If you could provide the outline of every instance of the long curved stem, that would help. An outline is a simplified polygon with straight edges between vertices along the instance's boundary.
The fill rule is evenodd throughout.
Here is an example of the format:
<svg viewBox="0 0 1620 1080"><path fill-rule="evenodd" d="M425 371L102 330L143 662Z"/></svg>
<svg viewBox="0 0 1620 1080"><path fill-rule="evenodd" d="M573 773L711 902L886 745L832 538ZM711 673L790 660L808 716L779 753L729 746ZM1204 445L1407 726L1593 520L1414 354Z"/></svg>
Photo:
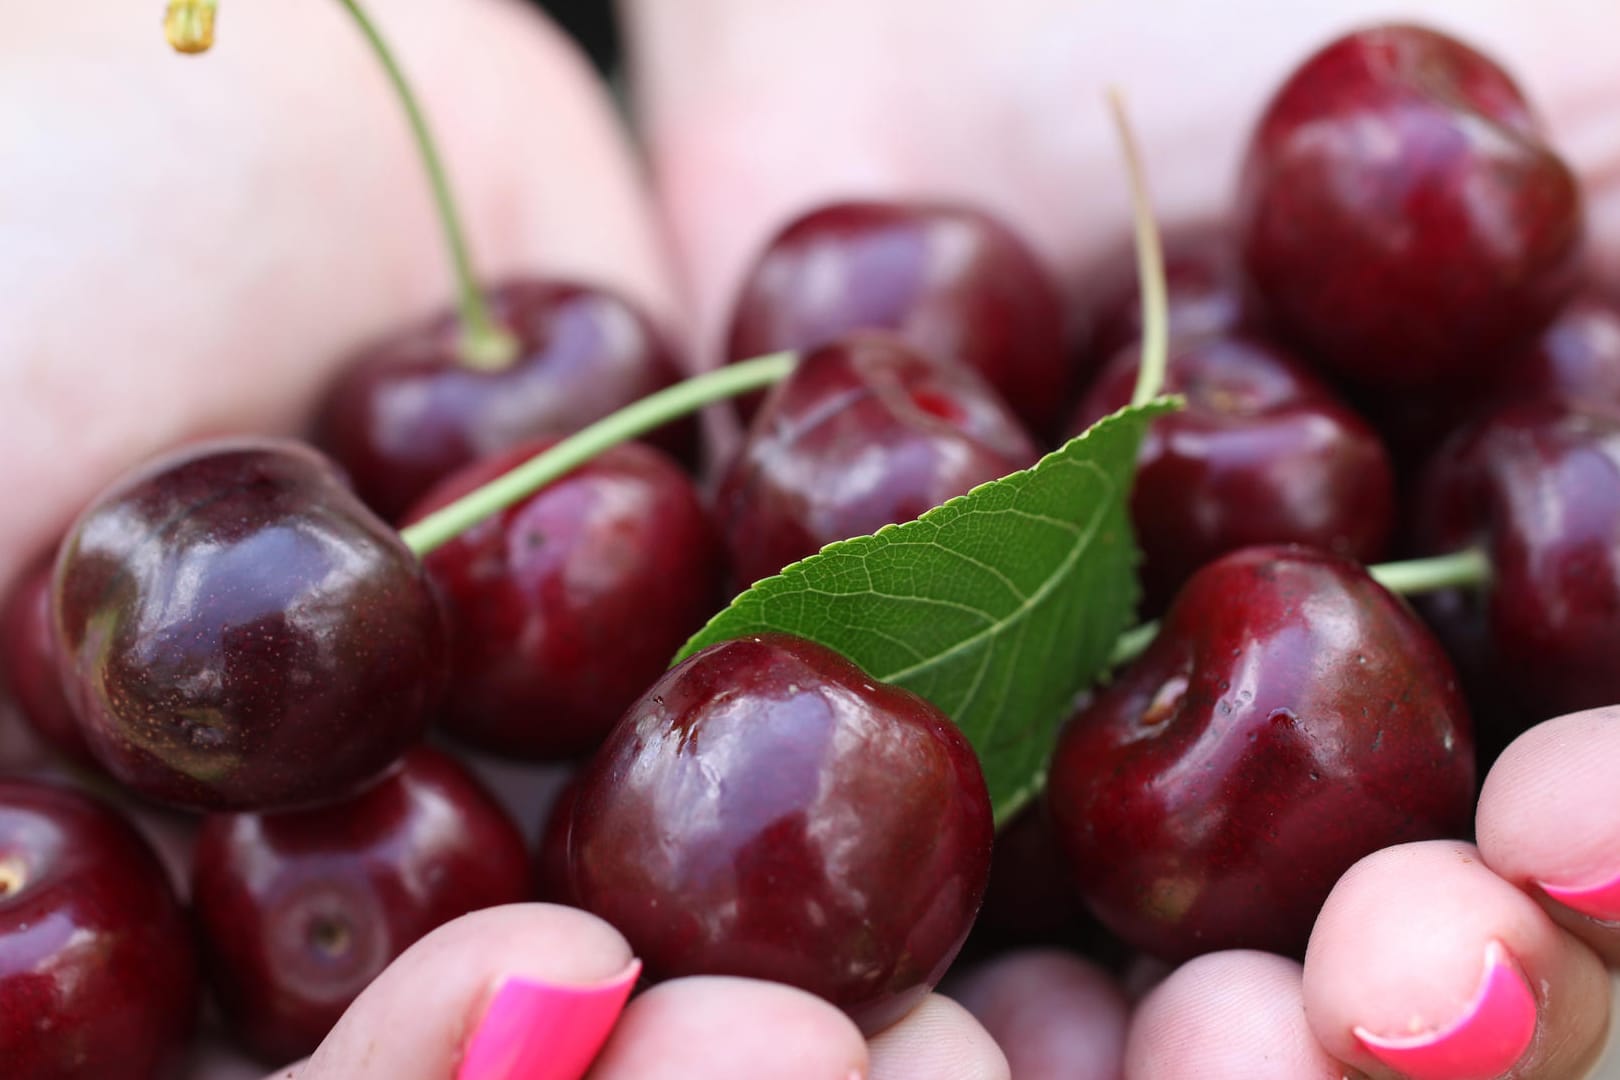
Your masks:
<svg viewBox="0 0 1620 1080"><path fill-rule="evenodd" d="M1158 396L1163 387L1167 365L1168 337L1168 301L1162 244L1147 188L1146 173L1121 95L1117 90L1109 90L1108 101L1126 163L1132 197L1136 252L1141 295L1143 332L1138 377L1131 400L1132 405L1142 405Z"/></svg>
<svg viewBox="0 0 1620 1080"><path fill-rule="evenodd" d="M515 360L518 346L513 336L495 323L473 270L469 249L446 171L418 101L395 57L377 28L357 0L337 0L355 21L386 73L406 113L424 167L428 175L456 277L462 333L461 360L470 367L498 370Z"/></svg>

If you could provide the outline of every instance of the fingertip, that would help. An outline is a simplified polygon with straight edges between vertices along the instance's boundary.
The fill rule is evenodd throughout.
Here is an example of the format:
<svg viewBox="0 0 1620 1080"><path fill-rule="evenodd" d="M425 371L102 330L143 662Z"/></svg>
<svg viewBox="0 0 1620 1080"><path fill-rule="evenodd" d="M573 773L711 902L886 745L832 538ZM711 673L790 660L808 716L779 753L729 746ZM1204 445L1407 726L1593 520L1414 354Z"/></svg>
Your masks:
<svg viewBox="0 0 1620 1080"><path fill-rule="evenodd" d="M1013 1073L1001 1046L970 1012L955 1000L932 993L905 1017L870 1040L870 1080L1009 1080ZM1018 1072L1019 1080L1026 1080L1026 1072Z"/></svg>
<svg viewBox="0 0 1620 1080"><path fill-rule="evenodd" d="M1013 1076L1021 1080L1109 1080L1121 1074L1129 1005L1119 984L1103 970L1064 950L1032 949L1008 954L968 971L954 981L947 992L973 1014L1003 1051Z"/></svg>
<svg viewBox="0 0 1620 1080"><path fill-rule="evenodd" d="M628 1005L589 1075L593 1080L753 1080L765 1076L778 1080L820 1080L870 1076L866 1043L849 1017L818 997L785 985L721 975L674 979L647 990Z"/></svg>
<svg viewBox="0 0 1620 1080"><path fill-rule="evenodd" d="M1491 872L1472 845L1456 841L1432 841L1389 848L1363 859L1341 879L1320 913L1304 964L1304 1001L1313 1032L1328 1052L1364 1070L1396 1069L1420 1080L1462 1080L1506 1073L1528 1076L1576 1076L1599 1052L1607 1023L1608 982L1598 957L1556 926L1528 896Z"/></svg>
<svg viewBox="0 0 1620 1080"><path fill-rule="evenodd" d="M1143 999L1132 1021L1126 1045L1126 1077L1197 1077L1213 1080L1338 1080L1344 1073L1313 1036L1305 1014L1300 964L1285 958L1260 952L1232 951L1204 955L1179 967Z"/></svg>

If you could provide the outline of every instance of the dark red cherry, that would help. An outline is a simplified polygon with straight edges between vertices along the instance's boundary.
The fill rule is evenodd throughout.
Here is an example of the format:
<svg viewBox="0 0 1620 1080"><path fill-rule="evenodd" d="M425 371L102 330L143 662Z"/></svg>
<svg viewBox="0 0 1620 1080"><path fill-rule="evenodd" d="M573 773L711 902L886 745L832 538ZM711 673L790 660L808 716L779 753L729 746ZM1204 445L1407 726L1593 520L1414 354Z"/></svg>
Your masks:
<svg viewBox="0 0 1620 1080"><path fill-rule="evenodd" d="M316 420L316 441L348 471L363 500L387 520L394 521L435 483L468 462L541 434L568 434L681 378L675 359L648 317L614 293L584 286L520 279L492 288L487 295L494 320L517 337L521 351L515 362L498 370L478 370L459 361L460 317L449 313L363 349L330 387ZM696 456L696 426L691 420L669 424L649 437L688 461Z"/></svg>
<svg viewBox="0 0 1620 1080"><path fill-rule="evenodd" d="M728 541L734 576L741 586L763 578L837 540L867 534L886 524L906 521L976 486L1032 464L1038 453L1032 441L988 387L969 370L937 366L892 336L863 333L807 354L788 378L774 389L752 422L748 437L721 484L716 509Z"/></svg>
<svg viewBox="0 0 1620 1080"><path fill-rule="evenodd" d="M136 469L102 493L74 524L60 547L55 580L55 626L65 689L94 755L108 772L137 793L156 801L198 809L254 809L333 799L376 776L421 736L442 691L449 661L442 615L421 567L397 534L362 505L323 456L292 441L261 439L197 444Z"/></svg>
<svg viewBox="0 0 1620 1080"><path fill-rule="evenodd" d="M1425 609L1442 629L1442 637L1465 657L1464 668L1487 673L1490 686L1506 693L1525 720L1537 721L1568 712L1620 701L1620 496L1620 406L1540 400L1506 407L1463 430L1443 447L1425 473L1416 493L1416 528L1420 550L1429 554L1482 545L1489 557L1493 577L1485 594L1447 593L1426 600Z"/></svg>
<svg viewBox="0 0 1620 1080"><path fill-rule="evenodd" d="M194 858L192 895L210 982L234 1035L247 1049L267 1061L284 1062L310 1054L357 995L398 955L433 929L468 912L529 898L527 851L521 833L492 795L450 756L418 746L377 784L343 801L297 812L213 815L203 821Z"/></svg>
<svg viewBox="0 0 1620 1080"><path fill-rule="evenodd" d="M671 459L652 447L631 443L614 447L514 506L465 532L428 555L423 563L445 601L452 632L452 675L442 723L460 738L500 753L534 760L576 756L594 749L630 703L667 668L671 657L720 606L724 567L722 543L692 481ZM557 441L539 438L467 467L431 492L410 516L420 517L503 474Z"/></svg>
<svg viewBox="0 0 1620 1080"><path fill-rule="evenodd" d="M1578 185L1570 170L1544 142L1525 100L1507 74L1489 59L1453 38L1413 25L1386 25L1348 34L1308 59L1273 98L1251 143L1240 186L1239 219L1248 267L1279 322L1325 363L1349 379L1379 386L1464 385L1487 376L1507 348L1524 343L1548 321L1576 284L1584 229Z"/></svg>
<svg viewBox="0 0 1620 1080"><path fill-rule="evenodd" d="M1620 403L1620 304L1596 288L1586 287L1566 304L1528 347L1513 353L1488 380L1472 386L1445 388L1435 393L1364 393L1366 416L1383 431L1404 472L1415 475L1448 437L1472 421L1503 405L1542 398L1560 398L1576 402Z"/></svg>
<svg viewBox="0 0 1620 1080"><path fill-rule="evenodd" d="M558 792L549 810L540 836L535 863L536 891L538 899L568 906L578 906L570 880L568 853L569 837L572 825L572 812L578 788L577 774L569 779Z"/></svg>
<svg viewBox="0 0 1620 1080"><path fill-rule="evenodd" d="M0 613L0 678L9 688L24 719L45 743L79 766L99 770L62 689L51 618L50 591L52 563L46 560L32 568L18 581Z"/></svg>
<svg viewBox="0 0 1620 1080"><path fill-rule="evenodd" d="M991 808L977 760L964 737L939 710L907 691L876 683L842 656L802 639L770 634L713 645L674 668L630 709L579 778L569 845L570 877L580 903L621 930L654 977L723 973L784 982L818 994L847 1011L867 1033L882 1029L912 1008L940 978L966 937L986 884L992 840Z"/></svg>
<svg viewBox="0 0 1620 1080"><path fill-rule="evenodd" d="M1264 321L1261 302L1244 269L1237 242L1226 228L1205 226L1168 232L1163 239L1164 270L1167 292L1169 337L1174 341L1190 341L1200 337L1258 330ZM1099 275L1102 282L1090 303L1091 321L1084 368L1088 380L1121 350L1140 341L1142 334L1142 315L1137 260L1134 247L1120 252Z"/></svg>
<svg viewBox="0 0 1620 1080"><path fill-rule="evenodd" d="M1253 337L1215 336L1172 345L1164 390L1187 396L1186 408L1153 421L1144 437L1132 499L1132 514L1145 559L1141 570L1147 609L1161 612L1182 583L1199 567L1228 551L1263 543L1301 543L1372 563L1382 555L1395 517L1394 473L1388 455L1372 428L1287 352ZM1129 403L1140 366L1139 346L1131 346L1116 355L1081 402L1069 427L1072 435Z"/></svg>
<svg viewBox="0 0 1620 1080"><path fill-rule="evenodd" d="M67 788L35 781L0 778L0 1074L15 1080L145 1080L173 1074L194 1024L199 997L197 965L189 928L164 867L139 833L107 806Z"/></svg>
<svg viewBox="0 0 1620 1080"><path fill-rule="evenodd" d="M975 369L1035 431L1049 434L1074 383L1060 298L1048 274L1022 240L993 216L963 206L847 201L822 207L793 220L772 239L744 279L732 320L726 356L735 361L783 349L811 350L857 330L891 330L932 361Z"/></svg>
<svg viewBox="0 0 1620 1080"><path fill-rule="evenodd" d="M1387 845L1460 834L1471 818L1475 765L1470 721L1447 657L1410 609L1349 560L1303 548L1245 548L1206 566L1186 583L1145 654L1121 671L1063 728L1048 778L1048 805L1080 890L1101 921L1131 945L1173 962L1216 949L1251 948L1294 954L1302 950L1316 914L1335 882L1357 859Z"/></svg>

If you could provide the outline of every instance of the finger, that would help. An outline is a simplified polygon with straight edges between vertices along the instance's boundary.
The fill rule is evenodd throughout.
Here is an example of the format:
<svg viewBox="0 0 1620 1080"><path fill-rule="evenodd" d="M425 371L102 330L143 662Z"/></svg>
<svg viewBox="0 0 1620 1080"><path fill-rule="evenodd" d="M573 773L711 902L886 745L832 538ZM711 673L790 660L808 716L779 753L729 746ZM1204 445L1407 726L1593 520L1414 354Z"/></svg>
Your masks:
<svg viewBox="0 0 1620 1080"><path fill-rule="evenodd" d="M1230 951L1205 955L1180 966L1143 999L1133 1018L1125 1047L1125 1078L1196 1077L1218 1080L1340 1080L1343 1068L1326 1054L1310 1032L1302 1000L1300 966L1295 962L1269 953Z"/></svg>
<svg viewBox="0 0 1620 1080"><path fill-rule="evenodd" d="M870 1080L1010 1080L1012 1073L1006 1055L982 1025L960 1004L938 994L931 994L906 1016L870 1040Z"/></svg>
<svg viewBox="0 0 1620 1080"><path fill-rule="evenodd" d="M1013 1076L1020 1080L1107 1080L1121 1074L1129 1004L1119 986L1103 970L1062 950L1026 950L1001 957L966 973L953 983L948 992L975 1016L1005 1053Z"/></svg>
<svg viewBox="0 0 1620 1080"><path fill-rule="evenodd" d="M1038 249L1071 289L1079 292L1097 261L1125 236L1128 204L1116 143L1100 102L1104 86L1122 87L1144 150L1157 210L1170 223L1226 217L1245 140L1267 98L1291 69L1332 36L1389 15L1375 0L1279 5L1266 0L1243 0L1214 7L1184 0L1147 19L1133 0L1010 0L996 5L872 3L868 0L802 0L764 5L745 0L631 0L625 5L635 97L681 268L692 286L707 356L713 353L740 275L766 237L787 218L831 197L898 197L967 199L1001 216ZM1620 262L1620 143L1611 118L1620 99L1607 43L1620 33L1620 8L1600 0L1425 0L1405 6L1405 18L1435 22L1489 51L1517 74L1575 164L1601 192L1593 250ZM1244 32L1222 38L1220 64L1209 64L1210 33L1236 25ZM1176 72L1200 71L1196 93Z"/></svg>
<svg viewBox="0 0 1620 1080"><path fill-rule="evenodd" d="M1500 877L1530 892L1557 922L1604 956L1610 965L1620 966L1620 816L1614 809L1615 774L1620 770L1620 708L1607 707L1553 719L1526 731L1499 756L1484 783L1477 811L1477 838L1484 861Z"/></svg>
<svg viewBox="0 0 1620 1080"><path fill-rule="evenodd" d="M356 344L447 307L453 295L442 240L401 109L339 4L240 4L222 14L217 48L203 57L178 58L165 46L149 6L116 0L15 6L0 42L0 132L11 160L29 163L0 173L5 243L0 268L0 457L9 463L10 510L0 517L0 587L57 534L86 498L129 464L192 434L300 427L330 372ZM633 161L605 93L575 49L526 6L502 0L403 0L379 6L378 23L413 76L452 172L479 267L488 279L523 270L581 278L617 289L668 322L675 311Z"/></svg>
<svg viewBox="0 0 1620 1080"><path fill-rule="evenodd" d="M360 995L308 1062L292 1071L299 1080L503 1080L520 1076L543 1080L572 1080L583 1073L617 1013L636 973L627 944L609 925L581 911L541 903L486 909L443 925L409 948Z"/></svg>
<svg viewBox="0 0 1620 1080"><path fill-rule="evenodd" d="M727 977L693 977L666 982L637 997L628 1007L590 1074L591 1080L757 1080L760 1076L779 1080L855 1080L869 1075L866 1047L857 1028L842 1012L816 997L784 985Z"/></svg>
<svg viewBox="0 0 1620 1080"><path fill-rule="evenodd" d="M1506 1074L1523 1079L1580 1077L1600 1052L1608 1015L1608 980L1600 961L1588 948L1556 926L1529 897L1488 870L1471 844L1435 840L1387 849L1358 862L1338 883L1318 918L1305 960L1304 997L1312 1029L1326 1051L1377 1077L1409 1075L1419 1080L1457 1080Z"/></svg>

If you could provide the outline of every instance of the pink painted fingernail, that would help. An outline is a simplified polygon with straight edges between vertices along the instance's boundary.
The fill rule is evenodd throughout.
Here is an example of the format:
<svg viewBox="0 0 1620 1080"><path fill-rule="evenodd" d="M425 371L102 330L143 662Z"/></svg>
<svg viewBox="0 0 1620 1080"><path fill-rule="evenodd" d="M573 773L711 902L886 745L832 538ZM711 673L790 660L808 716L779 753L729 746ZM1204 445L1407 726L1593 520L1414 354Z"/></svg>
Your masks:
<svg viewBox="0 0 1620 1080"><path fill-rule="evenodd" d="M1488 1080L1508 1070L1527 1051L1536 1029L1537 1011L1534 995L1514 959L1502 943L1492 940L1487 947L1484 970L1476 995L1458 1018L1442 1028L1428 1028L1419 1021L1414 1023L1414 1033L1403 1035L1376 1035L1357 1025L1353 1032L1367 1052L1384 1064L1417 1080Z"/></svg>
<svg viewBox="0 0 1620 1080"><path fill-rule="evenodd" d="M1538 886L1549 896L1560 903L1578 912L1603 922L1620 922L1620 874L1608 880L1594 884L1578 886L1557 886L1537 881Z"/></svg>
<svg viewBox="0 0 1620 1080"><path fill-rule="evenodd" d="M497 987L465 1049L455 1080L578 1080L591 1065L621 1013L640 972L640 962L634 959L622 973L602 982L583 986L555 984L521 978L507 978Z"/></svg>

